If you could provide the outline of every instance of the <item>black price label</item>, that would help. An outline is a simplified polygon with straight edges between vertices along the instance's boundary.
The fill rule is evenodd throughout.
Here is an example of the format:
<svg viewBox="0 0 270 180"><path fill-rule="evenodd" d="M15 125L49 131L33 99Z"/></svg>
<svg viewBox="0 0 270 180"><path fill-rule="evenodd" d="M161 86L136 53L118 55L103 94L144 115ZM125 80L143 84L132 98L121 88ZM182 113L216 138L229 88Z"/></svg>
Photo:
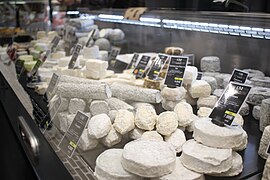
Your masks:
<svg viewBox="0 0 270 180"><path fill-rule="evenodd" d="M89 47L90 44L92 39L93 39L94 36L96 32L96 29L93 29L90 34L85 46L88 47Z"/></svg>
<svg viewBox="0 0 270 180"><path fill-rule="evenodd" d="M199 72L198 73L196 79L197 80L201 80L203 75L203 73Z"/></svg>
<svg viewBox="0 0 270 180"><path fill-rule="evenodd" d="M160 75L160 70L163 68L167 61L169 56L164 54L158 54L158 55L153 62L147 75L149 79L154 80L158 79L159 73Z"/></svg>
<svg viewBox="0 0 270 180"><path fill-rule="evenodd" d="M234 82L230 82L228 86L226 88L222 95L216 103L209 117L212 118L212 122L219 125L225 125L223 124L231 125L236 115L245 101L251 89L251 86Z"/></svg>
<svg viewBox="0 0 270 180"><path fill-rule="evenodd" d="M188 57L178 56L171 56L169 65L166 76L165 80L165 84L169 87L175 88L173 87L178 87L182 86L183 79L185 70L188 62Z"/></svg>
<svg viewBox="0 0 270 180"><path fill-rule="evenodd" d="M74 119L66 132L58 146L64 153L68 155L68 157L72 157L72 156L74 152L77 147L79 140L85 128L89 118L87 115L82 112L78 111Z"/></svg>
<svg viewBox="0 0 270 180"><path fill-rule="evenodd" d="M43 64L43 61L42 61L38 59L35 64L31 71L28 73L28 77L32 77L37 71L39 67Z"/></svg>
<svg viewBox="0 0 270 180"><path fill-rule="evenodd" d="M53 73L53 75L49 83L48 87L46 91L46 95L49 101L52 97L52 94L56 85L57 85L59 78L59 76L55 73Z"/></svg>
<svg viewBox="0 0 270 180"><path fill-rule="evenodd" d="M55 36L51 43L51 46L50 51L53 52L55 51L55 49L59 43L60 41L60 37L59 36Z"/></svg>
<svg viewBox="0 0 270 180"><path fill-rule="evenodd" d="M139 57L139 54L138 53L134 53L133 57L132 57L131 61L127 67L126 69L129 69L135 67L135 65Z"/></svg>
<svg viewBox="0 0 270 180"><path fill-rule="evenodd" d="M232 82L245 83L246 80L248 76L248 73L244 71L238 69L234 69L234 70L231 77L229 82Z"/></svg>
<svg viewBox="0 0 270 180"><path fill-rule="evenodd" d="M75 65L76 62L82 47L82 45L78 44L77 44L74 49L71 59L68 65L68 69L72 69L76 66Z"/></svg>
<svg viewBox="0 0 270 180"><path fill-rule="evenodd" d="M21 74L23 73L25 69L24 66L24 61L18 60L15 62L15 65L17 77L19 79Z"/></svg>
<svg viewBox="0 0 270 180"><path fill-rule="evenodd" d="M143 55L139 61L136 67L133 72L134 75L136 75L136 78L142 78L145 72L145 70L149 61L151 58L152 57Z"/></svg>
<svg viewBox="0 0 270 180"><path fill-rule="evenodd" d="M112 47L112 49L109 56L109 61L114 60L116 60L116 57L120 54L121 48L117 47Z"/></svg>

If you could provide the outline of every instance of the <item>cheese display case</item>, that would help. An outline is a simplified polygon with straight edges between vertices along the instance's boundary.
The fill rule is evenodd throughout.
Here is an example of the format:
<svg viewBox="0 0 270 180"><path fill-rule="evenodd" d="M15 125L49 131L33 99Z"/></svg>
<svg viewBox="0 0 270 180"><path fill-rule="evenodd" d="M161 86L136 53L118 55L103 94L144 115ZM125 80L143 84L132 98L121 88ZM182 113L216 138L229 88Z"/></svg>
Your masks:
<svg viewBox="0 0 270 180"><path fill-rule="evenodd" d="M2 48L1 61L1 102L20 138L32 137L22 143L28 157L38 179L171 179L262 179L269 141L268 137L269 121L269 93L268 80L269 70L267 65L269 33L268 22L270 17L266 14L255 14L211 12L197 12L137 9L144 13L137 18L131 19L131 15L120 9L87 10L81 9L72 13L78 14L79 18L67 19L63 31L38 32L37 39L33 40L27 54L19 55L14 68L8 61L6 49ZM21 108L17 113L13 113L11 100Z"/></svg>

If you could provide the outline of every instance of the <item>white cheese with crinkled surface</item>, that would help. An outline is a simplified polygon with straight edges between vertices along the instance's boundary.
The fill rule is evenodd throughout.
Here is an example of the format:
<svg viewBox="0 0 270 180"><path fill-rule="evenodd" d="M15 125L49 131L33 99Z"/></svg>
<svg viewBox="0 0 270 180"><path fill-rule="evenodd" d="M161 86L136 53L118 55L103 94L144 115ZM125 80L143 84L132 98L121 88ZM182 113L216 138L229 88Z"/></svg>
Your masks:
<svg viewBox="0 0 270 180"><path fill-rule="evenodd" d="M96 163L94 175L96 176L98 180L143 180L143 178L128 172L122 166L121 162L123 151L123 149L109 149L100 154L96 160Z"/></svg>
<svg viewBox="0 0 270 180"><path fill-rule="evenodd" d="M266 126L264 129L263 133L261 137L260 142L258 153L263 159L266 159L270 156L267 153L267 149L269 144L270 134L270 126Z"/></svg>
<svg viewBox="0 0 270 180"><path fill-rule="evenodd" d="M259 105L255 106L254 105L252 112L252 116L255 118L253 119L260 120L260 112L261 106L257 106Z"/></svg>
<svg viewBox="0 0 270 180"><path fill-rule="evenodd" d="M180 160L178 156L176 159L176 165L175 170L171 173L167 175L155 178L151 178L151 180L203 180L205 179L203 174L192 171L183 166L183 165Z"/></svg>
<svg viewBox="0 0 270 180"><path fill-rule="evenodd" d="M208 76L203 76L202 79L203 80L207 82L211 87L211 93L213 93L217 88L217 81L214 77Z"/></svg>
<svg viewBox="0 0 270 180"><path fill-rule="evenodd" d="M252 87L249 94L247 99L247 103L248 103L255 106L257 105L261 105L262 101L265 99L270 98L270 88L260 87Z"/></svg>
<svg viewBox="0 0 270 180"><path fill-rule="evenodd" d="M178 118L178 125L182 127L185 127L191 124L192 122L192 118L193 110L191 105L185 102L180 102L175 106L174 111L177 114Z"/></svg>
<svg viewBox="0 0 270 180"><path fill-rule="evenodd" d="M136 140L137 139L141 138L142 134L146 131L141 129L140 129L136 127L134 129L129 132L129 138L132 139Z"/></svg>
<svg viewBox="0 0 270 180"><path fill-rule="evenodd" d="M177 104L181 101L171 101L164 99L163 98L161 104L162 102L162 108L168 111L173 111L175 106L177 105L175 104Z"/></svg>
<svg viewBox="0 0 270 180"><path fill-rule="evenodd" d="M163 135L165 135L167 136L171 134L177 129L178 125L178 117L176 113L172 111L167 111L160 113L157 119L156 128L157 132Z"/></svg>
<svg viewBox="0 0 270 180"><path fill-rule="evenodd" d="M239 114L243 116L247 116L249 113L249 105L245 102L244 102L241 107L239 113Z"/></svg>
<svg viewBox="0 0 270 180"><path fill-rule="evenodd" d="M132 112L128 111L129 110L122 109L117 111L113 126L114 126L115 130L121 134L123 134L122 135L127 133L133 129L135 128L134 120L134 116Z"/></svg>
<svg viewBox="0 0 270 180"><path fill-rule="evenodd" d="M184 99L185 96L187 91L186 90L184 87L180 87L174 88L164 87L161 92L162 97L167 100L172 101L182 101L180 100Z"/></svg>
<svg viewBox="0 0 270 180"><path fill-rule="evenodd" d="M111 147L119 143L120 141L121 143L122 138L121 134L118 133L114 128L115 127L111 127L111 128L108 134L103 139L102 137L102 142L105 146L110 147Z"/></svg>
<svg viewBox="0 0 270 180"><path fill-rule="evenodd" d="M110 110L110 109L107 102L104 100L93 100L91 103L89 108L91 113L93 116L96 115L104 113L104 114L108 114Z"/></svg>
<svg viewBox="0 0 270 180"><path fill-rule="evenodd" d="M206 81L202 80L197 80L195 81L191 84L191 85L189 89L189 92L192 98L194 98L205 97L210 96L211 92L211 87Z"/></svg>
<svg viewBox="0 0 270 180"><path fill-rule="evenodd" d="M153 130L156 124L157 116L155 109L151 106L139 106L136 111L135 118L135 125L139 128L145 130Z"/></svg>
<svg viewBox="0 0 270 180"><path fill-rule="evenodd" d="M144 177L149 177L147 178L163 176L170 173L175 169L176 153L174 149L173 149L171 145L163 141L136 140L128 143L124 146L124 149L121 162L124 169L134 174Z"/></svg>
<svg viewBox="0 0 270 180"><path fill-rule="evenodd" d="M182 153L180 157L180 159L183 165L187 168L196 172L201 173L207 174L216 173L220 173L228 171L232 166L232 149L225 149L209 147L199 143L193 139L187 141L183 144L182 149Z"/></svg>
<svg viewBox="0 0 270 180"><path fill-rule="evenodd" d="M183 79L183 85L188 85L192 84L192 82L196 80L198 74L198 70L197 67L193 66L186 66Z"/></svg>
<svg viewBox="0 0 270 180"><path fill-rule="evenodd" d="M218 100L216 96L212 95L211 95L207 97L200 97L197 102L197 106L198 108L203 107L207 107L212 108L216 105L215 104L217 101Z"/></svg>
<svg viewBox="0 0 270 180"><path fill-rule="evenodd" d="M132 111L134 110L134 107L123 101L117 98L113 97L110 98L106 100L111 110L117 110L124 109Z"/></svg>
<svg viewBox="0 0 270 180"><path fill-rule="evenodd" d="M86 104L84 100L82 99L76 98L72 98L71 100L70 98L70 102L68 108L69 113L74 114L78 111L83 111L85 110Z"/></svg>
<svg viewBox="0 0 270 180"><path fill-rule="evenodd" d="M184 132L182 130L178 129L176 129L171 135L167 136L165 136L165 142L167 142L171 144L174 148L177 153L181 152L182 150L182 145L186 142L186 138Z"/></svg>
<svg viewBox="0 0 270 180"><path fill-rule="evenodd" d="M98 114L100 115L96 115L91 118L88 124L88 127L87 127L90 137L98 139L104 137L109 133L112 126L110 119L106 114Z"/></svg>
<svg viewBox="0 0 270 180"><path fill-rule="evenodd" d="M201 71L206 72L219 72L221 70L220 65L220 61L219 57L215 56L206 56L202 58L200 62L200 65Z"/></svg>
<svg viewBox="0 0 270 180"><path fill-rule="evenodd" d="M148 140L159 141L163 141L163 137L156 131L147 131L145 132L144 132L140 138L140 140Z"/></svg>
<svg viewBox="0 0 270 180"><path fill-rule="evenodd" d="M112 123L113 125L117 112L117 110L110 110L108 114L108 116L109 116Z"/></svg>
<svg viewBox="0 0 270 180"><path fill-rule="evenodd" d="M209 117L209 116L212 111L212 109L207 107L200 107L198 111L197 112L198 117L202 118L203 117Z"/></svg>
<svg viewBox="0 0 270 180"><path fill-rule="evenodd" d="M263 132L265 127L269 125L270 125L270 98L269 98L267 99L262 100L262 102L260 112L260 119L259 123L260 127L259 128L261 129L259 130Z"/></svg>
<svg viewBox="0 0 270 180"><path fill-rule="evenodd" d="M80 150L85 151L93 149L98 145L98 140L93 138L89 137L88 130L86 129L84 129L79 141L78 146L78 147Z"/></svg>

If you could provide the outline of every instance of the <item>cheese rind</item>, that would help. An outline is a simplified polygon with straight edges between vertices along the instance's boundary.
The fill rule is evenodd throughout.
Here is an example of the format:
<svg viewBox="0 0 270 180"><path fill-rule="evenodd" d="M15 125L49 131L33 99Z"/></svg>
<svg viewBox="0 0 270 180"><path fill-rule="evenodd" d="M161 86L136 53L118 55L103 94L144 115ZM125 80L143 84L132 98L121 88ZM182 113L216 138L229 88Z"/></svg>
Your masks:
<svg viewBox="0 0 270 180"><path fill-rule="evenodd" d="M145 130L153 130L156 124L157 117L155 109L151 106L145 105L147 106L139 106L136 111L135 118L135 125L139 128Z"/></svg>
<svg viewBox="0 0 270 180"><path fill-rule="evenodd" d="M146 131L141 129L140 129L136 127L134 129L129 132L129 138L132 139L136 140L137 139L141 138L142 134Z"/></svg>
<svg viewBox="0 0 270 180"><path fill-rule="evenodd" d="M140 138L140 140L148 140L159 141L163 141L163 137L156 131L147 131L145 132L144 132Z"/></svg>
<svg viewBox="0 0 270 180"><path fill-rule="evenodd" d="M107 102L104 100L93 100L91 103L89 108L92 115L94 116L100 114L108 114L110 110L110 109Z"/></svg>
<svg viewBox="0 0 270 180"><path fill-rule="evenodd" d="M114 128L115 127L111 127L111 128L108 134L103 139L102 137L102 142L105 146L110 147L111 147L119 143L120 141L121 143L122 137Z"/></svg>
<svg viewBox="0 0 270 180"><path fill-rule="evenodd" d="M174 111L177 114L178 118L178 125L182 127L185 127L191 124L192 122L192 118L193 110L191 105L185 102L180 102L175 106Z"/></svg>
<svg viewBox="0 0 270 180"><path fill-rule="evenodd" d="M260 87L252 87L252 89L250 91L249 95L247 99L247 103L251 104L255 106L256 105L261 105L262 101L263 100L269 98L270 98L270 88Z"/></svg>
<svg viewBox="0 0 270 180"><path fill-rule="evenodd" d="M70 102L68 108L69 113L74 114L78 112L76 111L80 111L84 112L86 105L85 101L82 99L77 98L74 98L70 99Z"/></svg>
<svg viewBox="0 0 270 180"><path fill-rule="evenodd" d="M118 111L115 118L114 123L113 125L116 131L123 135L127 133L133 129L135 128L134 120L134 116L132 112L128 111L129 110L121 109L123 110L118 110Z"/></svg>
<svg viewBox="0 0 270 180"><path fill-rule="evenodd" d="M166 136L170 135L177 129L178 125L178 117L176 113L172 111L168 111L160 113L157 119L156 128L157 132L163 135L167 135Z"/></svg>
<svg viewBox="0 0 270 180"><path fill-rule="evenodd" d="M200 97L197 102L197 106L198 108L203 107L207 107L212 108L216 105L215 104L217 101L218 100L216 96L212 95L211 95L207 97Z"/></svg>
<svg viewBox="0 0 270 180"><path fill-rule="evenodd" d="M202 79L203 80L207 82L211 87L211 93L212 93L216 90L218 85L217 86L217 81L214 77L208 76L203 76Z"/></svg>
<svg viewBox="0 0 270 180"><path fill-rule="evenodd" d="M261 106L257 106L259 105L255 106L254 105L252 112L252 116L255 118L253 119L260 120L260 112Z"/></svg>
<svg viewBox="0 0 270 180"><path fill-rule="evenodd" d="M167 142L171 144L174 148L177 153L181 152L182 150L182 145L186 142L186 138L184 132L182 130L178 129L176 129L171 135L167 136L165 136L165 142Z"/></svg>
<svg viewBox="0 0 270 180"><path fill-rule="evenodd" d="M270 125L270 98L262 100L262 102L260 112L260 119L259 123L260 127L260 131L262 131L263 132L265 127L269 125Z"/></svg>
<svg viewBox="0 0 270 180"><path fill-rule="evenodd" d="M205 118L209 117L209 116L212 111L212 109L207 107L200 107L198 111L197 112L198 117L201 118Z"/></svg>
<svg viewBox="0 0 270 180"><path fill-rule="evenodd" d="M106 100L111 110L117 110L124 109L132 111L134 110L134 107L123 101L117 98L113 97L110 98Z"/></svg>
<svg viewBox="0 0 270 180"><path fill-rule="evenodd" d="M161 94L164 99L171 101L182 101L180 100L184 99L185 96L187 91L186 90L184 87L181 87L173 88L166 87L162 89Z"/></svg>
<svg viewBox="0 0 270 180"><path fill-rule="evenodd" d="M94 138L99 139L104 137L109 133L112 126L110 119L106 114L98 114L100 115L93 116L90 120L88 124L88 132L90 137Z"/></svg>
<svg viewBox="0 0 270 180"><path fill-rule="evenodd" d="M220 65L220 61L219 57L213 56L206 56L202 58L200 63L200 67L203 72L219 72L221 70Z"/></svg>
<svg viewBox="0 0 270 180"><path fill-rule="evenodd" d="M85 151L93 149L98 145L98 141L96 139L92 138L90 138L88 134L88 130L86 129L84 129L81 137L80 138L78 145L78 148L83 151Z"/></svg>
<svg viewBox="0 0 270 180"><path fill-rule="evenodd" d="M261 138L260 141L260 143L258 153L263 159L266 159L270 156L267 153L267 149L269 144L270 134L270 126L266 126L268 127L265 127Z"/></svg>
<svg viewBox="0 0 270 180"><path fill-rule="evenodd" d="M205 97L210 96L211 92L211 87L206 81L202 80L197 80L193 82L190 87L189 91L192 98L194 98Z"/></svg>

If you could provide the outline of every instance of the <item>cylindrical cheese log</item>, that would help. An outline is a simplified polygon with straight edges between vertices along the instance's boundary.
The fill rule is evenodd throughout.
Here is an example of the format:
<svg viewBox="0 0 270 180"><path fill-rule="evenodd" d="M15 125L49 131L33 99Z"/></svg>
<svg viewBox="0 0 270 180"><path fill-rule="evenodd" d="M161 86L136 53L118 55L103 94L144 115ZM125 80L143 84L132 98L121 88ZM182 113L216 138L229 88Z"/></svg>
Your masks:
<svg viewBox="0 0 270 180"><path fill-rule="evenodd" d="M197 102L197 106L198 108L203 107L207 107L212 108L216 105L215 104L217 101L218 100L216 96L212 95L211 95L207 97L200 97Z"/></svg>
<svg viewBox="0 0 270 180"><path fill-rule="evenodd" d="M70 98L70 102L69 105L68 110L70 114L75 114L78 112L76 111L80 111L84 112L86 105L85 101L82 99L76 98L72 98L71 100Z"/></svg>
<svg viewBox="0 0 270 180"><path fill-rule="evenodd" d="M102 83L96 80L92 80L84 78L77 77L65 75L61 75L59 79L59 83L63 82L64 83L71 83L86 84L100 84Z"/></svg>
<svg viewBox="0 0 270 180"><path fill-rule="evenodd" d="M193 110L191 105L185 102L181 102L179 103L175 106L174 111L177 114L178 118L178 125L182 127L185 127L191 124L192 122L192 120Z"/></svg>
<svg viewBox="0 0 270 180"><path fill-rule="evenodd" d="M99 179L97 180L142 180L143 178L130 173L124 169L123 168L121 164L123 149L108 149L99 155L96 161L95 171L94 175Z"/></svg>
<svg viewBox="0 0 270 180"><path fill-rule="evenodd" d="M192 82L196 80L198 74L198 70L197 67L193 66L186 66L185 73L184 71L183 83L184 85L188 85L192 84Z"/></svg>
<svg viewBox="0 0 270 180"><path fill-rule="evenodd" d="M170 135L177 129L178 125L178 117L176 113L172 111L165 111L167 112L163 112L158 116L156 126L157 132L163 135L169 136Z"/></svg>
<svg viewBox="0 0 270 180"><path fill-rule="evenodd" d="M134 107L123 101L117 98L112 97L106 100L111 110L117 110L124 109L132 111L134 110Z"/></svg>
<svg viewBox="0 0 270 180"><path fill-rule="evenodd" d="M270 136L270 126L266 126L268 127L265 127L260 141L260 145L259 148L258 153L262 158L266 159L270 156L267 153L267 149L269 144Z"/></svg>
<svg viewBox="0 0 270 180"><path fill-rule="evenodd" d="M182 153L180 157L180 159L184 166L189 169L199 173L209 174L214 173L220 173L228 171L232 166L232 150L230 149L225 149L209 147L199 143L192 139L183 144L182 149Z"/></svg>
<svg viewBox="0 0 270 180"><path fill-rule="evenodd" d="M174 148L177 153L181 152L182 150L182 145L186 142L186 138L184 132L182 130L178 129L176 129L171 135L167 136L165 136L165 142L167 142L171 144Z"/></svg>
<svg viewBox="0 0 270 180"><path fill-rule="evenodd" d="M112 126L110 119L106 114L98 114L100 115L93 116L90 120L88 124L88 132L90 137L98 139L104 137L109 133Z"/></svg>
<svg viewBox="0 0 270 180"><path fill-rule="evenodd" d="M260 112L261 106L254 106L252 112L252 116L255 118L253 119L260 120Z"/></svg>
<svg viewBox="0 0 270 180"><path fill-rule="evenodd" d="M137 141L132 141L128 143L124 146L124 150L122 156L122 160L121 162L124 169L132 173L140 176L149 178L162 176L171 173L175 168L175 164L176 158L175 151L172 146L167 143L162 141L136 140Z"/></svg>
<svg viewBox="0 0 270 180"><path fill-rule="evenodd" d="M129 137L130 139L134 139L135 140L140 138L145 131L145 130L140 129L136 127L134 129L129 132Z"/></svg>
<svg viewBox="0 0 270 180"><path fill-rule="evenodd" d="M163 141L163 137L156 131L147 131L145 132L144 132L140 138L140 140L148 140L159 141Z"/></svg>
<svg viewBox="0 0 270 180"><path fill-rule="evenodd" d="M155 178L151 178L151 180L203 180L205 179L203 174L198 173L190 170L183 166L178 156L176 159L176 165L175 170L171 173L167 175Z"/></svg>
<svg viewBox="0 0 270 180"><path fill-rule="evenodd" d="M262 100L261 108L260 113L260 131L262 131L263 132L265 127L269 125L270 125L270 98Z"/></svg>
<svg viewBox="0 0 270 180"><path fill-rule="evenodd" d="M135 128L134 120L134 116L132 112L128 111L129 110L121 109L123 110L118 110L118 112L116 114L115 120L113 125L116 131L123 135L127 133L133 129Z"/></svg>
<svg viewBox="0 0 270 180"><path fill-rule="evenodd" d="M89 108L91 113L93 116L104 113L104 114L108 114L110 110L110 109L107 102L104 100L93 100L91 103Z"/></svg>
<svg viewBox="0 0 270 180"><path fill-rule="evenodd" d="M240 156L237 152L233 151L232 154L232 167L227 171L222 173L216 174L211 174L211 176L226 177L230 177L235 176L241 173L243 169L243 161L241 155Z"/></svg>
<svg viewBox="0 0 270 180"><path fill-rule="evenodd" d="M153 89L149 89L133 86L125 84L117 83L113 83L111 86L111 88L113 96L118 98L126 100L143 102L152 103L157 103L161 102L161 94L159 90Z"/></svg>
<svg viewBox="0 0 270 180"><path fill-rule="evenodd" d="M106 99L111 97L112 93L110 87L106 84L80 84L79 86L73 83L59 83L57 87L55 92L62 97L71 98L93 99Z"/></svg>
<svg viewBox="0 0 270 180"><path fill-rule="evenodd" d="M207 57L203 57L201 60L200 65L201 71L206 72L219 72L221 70L220 65L220 61L219 57L213 56L205 56Z"/></svg>
<svg viewBox="0 0 270 180"><path fill-rule="evenodd" d="M111 128L108 134L103 139L102 137L102 142L105 146L110 147L111 147L119 143L120 141L121 143L122 137L114 128L115 127L111 127Z"/></svg>
<svg viewBox="0 0 270 180"><path fill-rule="evenodd" d="M153 130L155 126L157 117L156 112L154 108L154 107L146 105L141 105L143 106L139 106L136 110L135 119L135 125L139 128L145 130Z"/></svg>
<svg viewBox="0 0 270 180"><path fill-rule="evenodd" d="M191 84L191 85L189 89L189 92L192 98L194 98L205 97L210 96L211 92L211 87L206 81L202 80L197 80L195 81Z"/></svg>
<svg viewBox="0 0 270 180"><path fill-rule="evenodd" d="M194 123L194 131L193 136L196 141L210 147L221 148L228 148L237 149L247 137L243 137L244 131L241 126L233 126L229 128L225 126L226 127L221 127L216 125L211 122L211 119L207 118L201 118Z"/></svg>
<svg viewBox="0 0 270 180"><path fill-rule="evenodd" d="M171 101L182 101L180 100L184 99L185 96L187 91L186 90L184 87L181 87L173 88L166 87L162 89L161 94L164 99Z"/></svg>
<svg viewBox="0 0 270 180"><path fill-rule="evenodd" d="M261 105L262 101L263 100L269 98L270 98L270 88L258 87L252 87L252 89L251 89L248 97L247 100L248 103L254 105L254 106L259 105Z"/></svg>
<svg viewBox="0 0 270 180"><path fill-rule="evenodd" d="M214 77L208 76L203 76L202 79L203 80L207 82L211 87L211 93L213 93L216 89L218 85L217 86L217 81Z"/></svg>
<svg viewBox="0 0 270 180"><path fill-rule="evenodd" d="M96 139L92 138L89 137L88 130L86 129L84 129L82 135L78 144L79 149L83 151L85 151L93 149L98 145L98 141Z"/></svg>

